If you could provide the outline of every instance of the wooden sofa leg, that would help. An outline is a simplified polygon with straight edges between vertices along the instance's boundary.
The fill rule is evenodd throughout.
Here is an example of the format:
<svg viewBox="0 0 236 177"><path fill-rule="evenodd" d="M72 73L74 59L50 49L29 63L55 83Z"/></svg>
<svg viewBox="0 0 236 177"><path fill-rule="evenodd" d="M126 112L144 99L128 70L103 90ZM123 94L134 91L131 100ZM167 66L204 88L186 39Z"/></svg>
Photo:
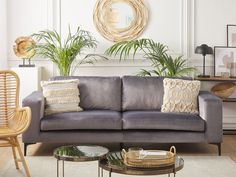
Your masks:
<svg viewBox="0 0 236 177"><path fill-rule="evenodd" d="M27 154L27 146L33 144L37 144L35 143L24 143L24 156L28 155Z"/></svg>
<svg viewBox="0 0 236 177"><path fill-rule="evenodd" d="M221 156L221 143L219 143L217 144L218 150L218 155Z"/></svg>
<svg viewBox="0 0 236 177"><path fill-rule="evenodd" d="M218 151L218 155L221 156L221 143L210 143L217 146Z"/></svg>

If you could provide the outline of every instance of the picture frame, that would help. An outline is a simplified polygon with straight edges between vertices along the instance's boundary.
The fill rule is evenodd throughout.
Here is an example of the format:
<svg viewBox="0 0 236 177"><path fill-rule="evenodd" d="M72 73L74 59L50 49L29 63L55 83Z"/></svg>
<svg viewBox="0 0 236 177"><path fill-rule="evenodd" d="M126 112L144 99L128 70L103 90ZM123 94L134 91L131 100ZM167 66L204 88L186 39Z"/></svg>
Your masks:
<svg viewBox="0 0 236 177"><path fill-rule="evenodd" d="M219 46L215 46L214 49L214 76L217 77L227 77L236 78L236 47Z"/></svg>
<svg viewBox="0 0 236 177"><path fill-rule="evenodd" d="M228 26L227 24L227 46L230 47L236 47L236 25L229 24Z"/></svg>

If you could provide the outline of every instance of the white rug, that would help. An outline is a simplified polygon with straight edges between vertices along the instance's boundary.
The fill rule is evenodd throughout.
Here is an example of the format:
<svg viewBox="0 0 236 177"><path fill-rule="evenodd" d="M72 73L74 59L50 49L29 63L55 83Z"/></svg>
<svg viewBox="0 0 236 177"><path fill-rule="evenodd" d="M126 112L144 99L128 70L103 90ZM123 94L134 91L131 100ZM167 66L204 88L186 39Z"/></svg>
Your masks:
<svg viewBox="0 0 236 177"><path fill-rule="evenodd" d="M183 156L185 162L184 167L181 171L177 172L176 177L236 177L236 163L227 156ZM52 157L46 157L28 156L26 158L30 171L32 177L56 177L56 159ZM65 162L65 177L97 177L97 162ZM16 170L13 161L6 165L5 169L0 169L0 177L24 177L24 173L21 166L21 170ZM113 173L111 177L121 177L126 175L121 175ZM108 173L104 172L104 177L108 177ZM167 175L162 175L159 177L167 177Z"/></svg>

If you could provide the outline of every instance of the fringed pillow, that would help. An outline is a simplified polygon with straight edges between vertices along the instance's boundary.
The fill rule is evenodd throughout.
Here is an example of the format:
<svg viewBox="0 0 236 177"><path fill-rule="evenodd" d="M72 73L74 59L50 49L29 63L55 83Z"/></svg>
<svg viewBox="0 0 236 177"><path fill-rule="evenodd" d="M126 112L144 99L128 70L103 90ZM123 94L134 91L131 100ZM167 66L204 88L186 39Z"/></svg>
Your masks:
<svg viewBox="0 0 236 177"><path fill-rule="evenodd" d="M45 115L54 114L54 113L82 111L82 109L79 105L80 101L79 94L79 90L78 86L79 80L75 79L71 80L67 80L49 81L42 81L41 84L43 90L43 94L46 100Z"/></svg>

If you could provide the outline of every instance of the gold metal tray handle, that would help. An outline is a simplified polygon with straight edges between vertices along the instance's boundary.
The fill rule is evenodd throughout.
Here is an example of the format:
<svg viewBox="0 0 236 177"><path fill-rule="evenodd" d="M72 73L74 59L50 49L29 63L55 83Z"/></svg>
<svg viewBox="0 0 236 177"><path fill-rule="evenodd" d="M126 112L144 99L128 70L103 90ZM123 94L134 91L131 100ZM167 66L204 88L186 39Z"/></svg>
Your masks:
<svg viewBox="0 0 236 177"><path fill-rule="evenodd" d="M125 158L125 154L128 152L124 149L123 148L121 154L123 158Z"/></svg>
<svg viewBox="0 0 236 177"><path fill-rule="evenodd" d="M171 146L170 151L171 152L175 155L176 155L176 150L175 146Z"/></svg>

